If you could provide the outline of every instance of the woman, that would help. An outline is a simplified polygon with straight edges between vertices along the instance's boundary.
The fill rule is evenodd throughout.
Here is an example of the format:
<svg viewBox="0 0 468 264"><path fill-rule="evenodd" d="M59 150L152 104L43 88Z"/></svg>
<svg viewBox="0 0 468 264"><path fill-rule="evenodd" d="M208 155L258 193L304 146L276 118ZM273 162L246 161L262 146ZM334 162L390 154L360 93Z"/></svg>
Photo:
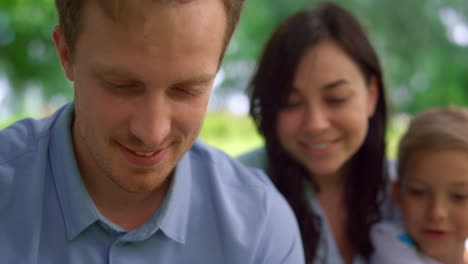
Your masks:
<svg viewBox="0 0 468 264"><path fill-rule="evenodd" d="M365 263L372 251L369 233L371 226L381 218L381 207L386 194L387 178L384 160L385 145L386 107L382 71L376 54L359 22L347 11L335 4L323 3L314 9L299 12L285 21L274 33L267 44L251 83L251 106L250 113L265 141L265 148L240 157L246 164L262 168L267 171L275 184L289 202L296 214L302 234L307 263Z"/></svg>

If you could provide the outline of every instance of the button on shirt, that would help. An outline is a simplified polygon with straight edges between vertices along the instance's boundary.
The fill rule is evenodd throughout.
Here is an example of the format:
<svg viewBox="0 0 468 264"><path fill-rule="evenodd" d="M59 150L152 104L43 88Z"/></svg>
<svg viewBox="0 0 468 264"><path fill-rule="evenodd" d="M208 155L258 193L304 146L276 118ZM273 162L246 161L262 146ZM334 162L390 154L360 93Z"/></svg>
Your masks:
<svg viewBox="0 0 468 264"><path fill-rule="evenodd" d="M68 104L50 117L39 120L28 119L16 123L0 132L0 263L48 263L133 263L217 263L304 263L301 241L296 221L290 208L265 175L259 170L246 168L219 151L210 147L199 141L185 154L176 167L170 189L162 205L145 224L134 230L127 231L101 215L93 203L81 179L74 154L70 131L73 114L73 104Z"/></svg>

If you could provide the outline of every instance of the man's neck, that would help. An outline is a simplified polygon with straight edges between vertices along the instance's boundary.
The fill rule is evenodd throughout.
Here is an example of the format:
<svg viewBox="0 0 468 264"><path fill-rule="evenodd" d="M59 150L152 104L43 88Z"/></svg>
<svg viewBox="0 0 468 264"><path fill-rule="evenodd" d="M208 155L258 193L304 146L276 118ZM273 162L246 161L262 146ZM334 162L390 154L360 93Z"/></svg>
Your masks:
<svg viewBox="0 0 468 264"><path fill-rule="evenodd" d="M100 184L95 182L91 183L83 179L86 187L96 207L102 215L114 223L129 231L137 228L147 222L151 217L161 206L168 191L172 177L170 177L157 189L150 193L130 193L116 186L109 188Z"/></svg>

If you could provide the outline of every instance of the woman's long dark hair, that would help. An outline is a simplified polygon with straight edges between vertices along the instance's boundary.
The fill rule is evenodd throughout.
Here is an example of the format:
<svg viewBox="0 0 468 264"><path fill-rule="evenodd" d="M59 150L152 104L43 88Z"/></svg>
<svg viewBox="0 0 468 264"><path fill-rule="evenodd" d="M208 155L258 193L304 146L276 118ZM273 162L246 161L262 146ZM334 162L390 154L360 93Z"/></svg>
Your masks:
<svg viewBox="0 0 468 264"><path fill-rule="evenodd" d="M372 77L377 77L378 87L378 99L375 113L369 120L369 129L363 144L349 162L349 172L346 174L344 196L347 223L345 228L347 237L358 254L368 258L373 251L369 235L371 225L380 219L379 207L387 182L386 170L384 166L385 136L387 113L383 81L383 75L378 58L360 23L346 10L333 3L322 3L314 9L301 11L283 22L271 37L266 46L250 84L251 102L250 114L253 118L260 133L264 136L268 159L270 176L279 190L289 202L297 217L305 249L306 260L309 264L315 257L319 239L318 217L312 212L304 191L304 181L309 180L308 173L304 167L288 155L279 142L276 127L278 114L291 91L296 69L301 59L307 50L325 40L333 40L348 54L359 67L368 85ZM312 180L312 185L318 191L316 184Z"/></svg>

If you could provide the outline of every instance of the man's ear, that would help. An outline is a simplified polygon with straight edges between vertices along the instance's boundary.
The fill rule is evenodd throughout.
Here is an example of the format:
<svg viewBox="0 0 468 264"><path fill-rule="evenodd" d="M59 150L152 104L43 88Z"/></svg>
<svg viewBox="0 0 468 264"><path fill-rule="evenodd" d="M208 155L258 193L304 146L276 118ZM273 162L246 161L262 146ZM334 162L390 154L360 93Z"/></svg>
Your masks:
<svg viewBox="0 0 468 264"><path fill-rule="evenodd" d="M60 26L58 26L58 25L54 27L53 34L53 38L58 56L65 74L70 81L74 81L73 70L72 62L71 57L70 51L63 36Z"/></svg>
<svg viewBox="0 0 468 264"><path fill-rule="evenodd" d="M399 207L401 203L400 193L401 191L400 188L400 181L397 181L392 183L392 197L396 205L397 204Z"/></svg>

